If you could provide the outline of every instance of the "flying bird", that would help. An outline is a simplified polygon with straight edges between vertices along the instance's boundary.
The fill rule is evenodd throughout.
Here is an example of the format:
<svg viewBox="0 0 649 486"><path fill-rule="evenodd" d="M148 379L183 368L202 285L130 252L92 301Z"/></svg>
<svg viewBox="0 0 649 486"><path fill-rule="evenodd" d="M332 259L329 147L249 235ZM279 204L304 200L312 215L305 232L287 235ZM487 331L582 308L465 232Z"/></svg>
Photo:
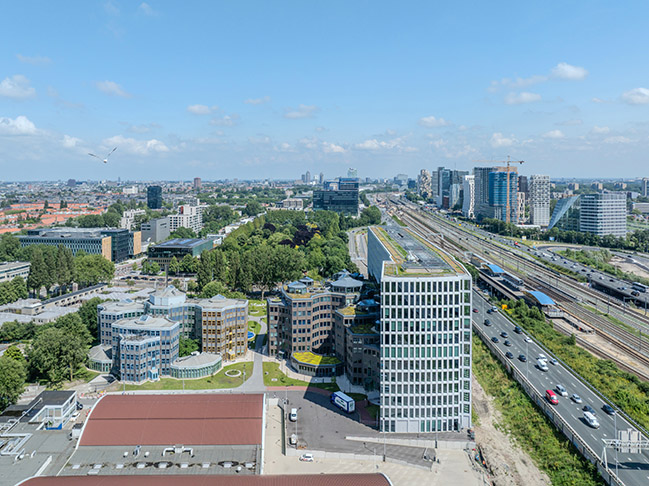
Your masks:
<svg viewBox="0 0 649 486"><path fill-rule="evenodd" d="M105 157L107 158L103 159L95 154L89 153L87 154L93 157L97 158L107 164L109 156L118 148L116 147Z"/></svg>

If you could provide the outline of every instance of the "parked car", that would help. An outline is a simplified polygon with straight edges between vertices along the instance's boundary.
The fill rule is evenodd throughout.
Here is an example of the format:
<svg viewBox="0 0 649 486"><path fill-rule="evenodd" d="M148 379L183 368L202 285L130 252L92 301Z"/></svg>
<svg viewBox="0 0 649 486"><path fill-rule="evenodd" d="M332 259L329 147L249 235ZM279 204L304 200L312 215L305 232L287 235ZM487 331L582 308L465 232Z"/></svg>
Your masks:
<svg viewBox="0 0 649 486"><path fill-rule="evenodd" d="M578 394L572 394L570 398L571 398L572 401L578 404L581 404L582 402L582 400Z"/></svg>
<svg viewBox="0 0 649 486"><path fill-rule="evenodd" d="M297 421L297 409L295 408L290 409L289 420L293 422Z"/></svg>
<svg viewBox="0 0 649 486"><path fill-rule="evenodd" d="M611 415L615 415L616 413L615 409L609 405L608 404L604 404L602 408L602 409L606 414Z"/></svg>
<svg viewBox="0 0 649 486"><path fill-rule="evenodd" d="M489 319L485 319L484 321L484 325L487 326L491 326L491 323Z"/></svg>
<svg viewBox="0 0 649 486"><path fill-rule="evenodd" d="M313 462L314 460L313 454L309 453L305 453L299 457L299 460L303 462Z"/></svg>

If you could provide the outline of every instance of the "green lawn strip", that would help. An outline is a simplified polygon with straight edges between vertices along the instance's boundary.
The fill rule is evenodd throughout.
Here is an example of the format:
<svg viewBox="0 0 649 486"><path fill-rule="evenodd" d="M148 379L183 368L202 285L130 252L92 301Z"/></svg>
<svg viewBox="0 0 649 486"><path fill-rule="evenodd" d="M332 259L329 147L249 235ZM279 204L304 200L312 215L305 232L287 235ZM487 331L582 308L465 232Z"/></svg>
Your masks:
<svg viewBox="0 0 649 486"><path fill-rule="evenodd" d="M103 373L84 367L80 368L75 374L75 379L83 380L87 383L91 381L98 376L102 375Z"/></svg>
<svg viewBox="0 0 649 486"><path fill-rule="evenodd" d="M620 369L612 361L600 359L574 344L574 337L561 334L545 321L543 314L536 308L530 308L521 300L516 302L510 301L503 301L508 307L508 312L514 321L540 341L553 353L566 363L594 387L645 429L649 428L649 383L642 381L634 375Z"/></svg>
<svg viewBox="0 0 649 486"><path fill-rule="evenodd" d="M307 381L291 378L284 374L279 368L279 364L271 362L263 362L264 380L264 386L293 386L314 387L324 389L332 392L340 390L336 383L312 383Z"/></svg>
<svg viewBox="0 0 649 486"><path fill-rule="evenodd" d="M258 334L261 329L261 325L259 322L250 320L249 322L248 320L248 329L256 334Z"/></svg>
<svg viewBox="0 0 649 486"><path fill-rule="evenodd" d="M208 377L196 379L184 379L184 389L189 390L218 389L235 388L241 385L244 381L243 372L245 368L246 375L246 380L252 375L253 367L253 362L245 362L235 363L224 367L215 374ZM155 382L147 382L141 385L125 385L126 390L183 390L183 379L163 378ZM229 370L239 370L242 374L231 378L224 373Z"/></svg>
<svg viewBox="0 0 649 486"><path fill-rule="evenodd" d="M606 484L599 477L595 467L582 457L575 448L551 423L543 413L532 401L519 384L509 377L503 367L491 354L483 342L474 334L473 339L473 372L476 378L487 394L493 396L495 405L502 415L502 421L498 424L504 432L512 436L516 441L530 456L538 467L548 475L555 486L572 485L586 486Z"/></svg>

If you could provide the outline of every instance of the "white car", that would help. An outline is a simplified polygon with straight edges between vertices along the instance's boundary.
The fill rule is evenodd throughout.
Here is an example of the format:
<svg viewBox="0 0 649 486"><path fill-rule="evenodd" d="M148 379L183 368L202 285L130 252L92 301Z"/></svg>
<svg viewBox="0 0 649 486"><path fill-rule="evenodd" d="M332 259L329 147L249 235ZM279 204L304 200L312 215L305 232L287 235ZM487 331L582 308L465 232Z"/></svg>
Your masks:
<svg viewBox="0 0 649 486"><path fill-rule="evenodd" d="M313 454L309 453L305 453L299 457L299 460L305 462L313 462L314 460Z"/></svg>
<svg viewBox="0 0 649 486"><path fill-rule="evenodd" d="M537 360L540 360L547 361L547 356L541 353L541 354L538 355Z"/></svg>
<svg viewBox="0 0 649 486"><path fill-rule="evenodd" d="M530 343L532 342L531 338L527 336L526 336L524 340L526 341L524 342Z"/></svg>
<svg viewBox="0 0 649 486"><path fill-rule="evenodd" d="M567 397L568 395L567 391L563 385L559 384L557 384L556 387L555 386L557 392L563 397Z"/></svg>

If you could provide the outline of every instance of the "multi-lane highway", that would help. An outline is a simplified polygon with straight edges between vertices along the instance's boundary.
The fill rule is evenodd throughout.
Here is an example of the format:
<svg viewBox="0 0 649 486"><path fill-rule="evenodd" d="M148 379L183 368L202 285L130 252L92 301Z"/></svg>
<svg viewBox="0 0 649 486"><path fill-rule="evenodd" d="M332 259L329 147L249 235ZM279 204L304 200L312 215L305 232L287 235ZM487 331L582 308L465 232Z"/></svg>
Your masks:
<svg viewBox="0 0 649 486"><path fill-rule="evenodd" d="M602 409L607 402L592 389L582 382L559 361L555 365L550 362L553 356L525 333L516 333L512 322L499 312L487 313L493 306L478 292L474 292L474 308L478 310L472 314L475 326L484 332L489 340L494 336L500 341L494 345L503 356L509 351L513 356L509 363L524 375L540 394L544 395L546 390L553 390L558 397L558 404L551 406L598 456L603 452L603 439L616 439L616 430L636 429L633 425L618 413L610 416ZM617 466L619 479L627 486L649 484L649 451L645 450L640 453L617 453L612 449L607 449L608 468L615 472ZM592 407L600 424L599 428L591 428L584 419L583 408L587 405ZM547 371L541 371L537 365L537 357L542 353L548 358ZM563 385L568 393L568 397L563 397L557 392L556 385ZM576 403L569 397L576 393L581 399L583 403ZM524 362L518 356L524 354L528 360ZM485 319L489 319L491 325L485 326ZM505 346L504 340L508 340L511 346ZM502 332L507 333L507 338L503 337Z"/></svg>

